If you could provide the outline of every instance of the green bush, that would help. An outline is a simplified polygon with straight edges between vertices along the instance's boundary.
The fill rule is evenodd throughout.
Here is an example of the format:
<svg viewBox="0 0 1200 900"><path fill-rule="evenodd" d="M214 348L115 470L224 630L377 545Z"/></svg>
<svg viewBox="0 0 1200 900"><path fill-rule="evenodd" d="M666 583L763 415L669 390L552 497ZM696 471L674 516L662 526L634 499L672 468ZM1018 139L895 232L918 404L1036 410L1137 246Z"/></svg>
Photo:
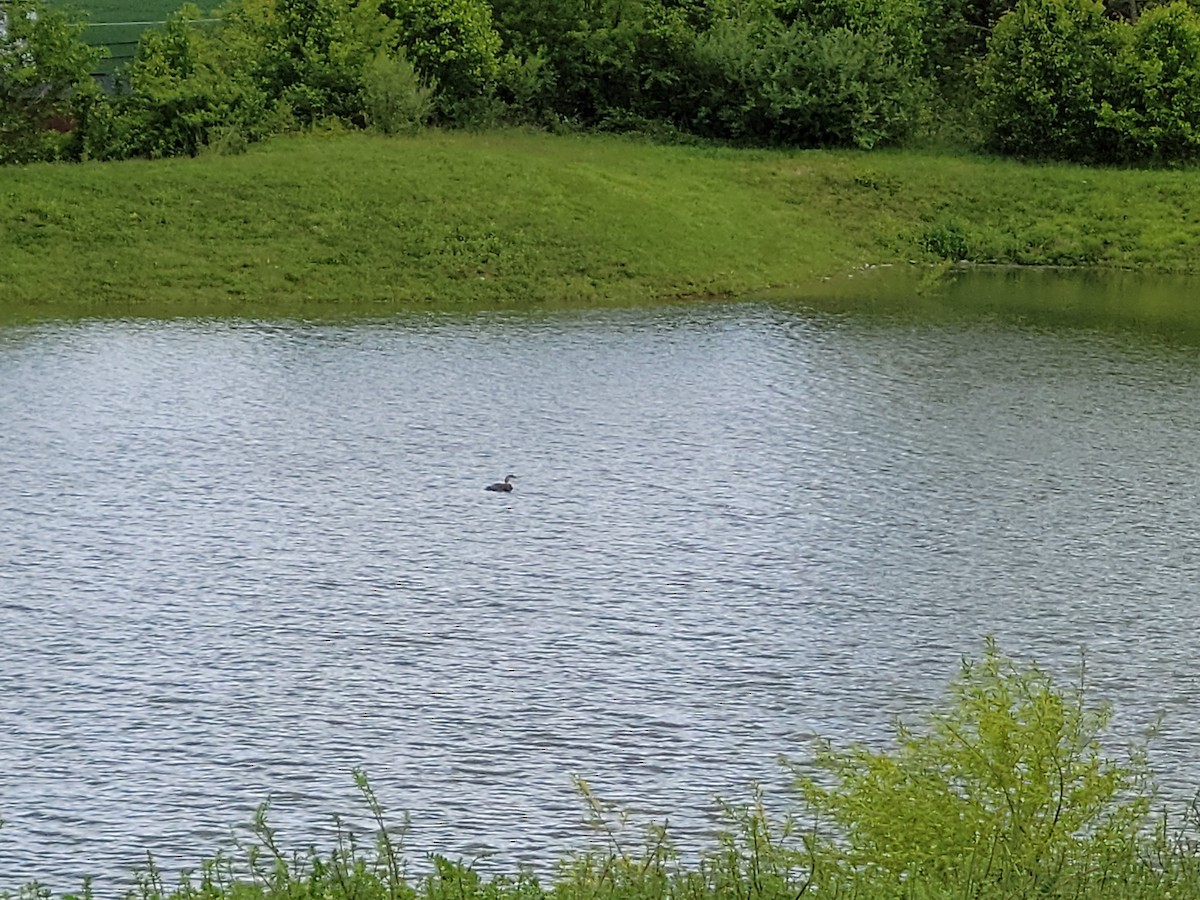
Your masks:
<svg viewBox="0 0 1200 900"><path fill-rule="evenodd" d="M1200 12L1182 0L1148 9L1135 24L1107 19L1102 5L1094 0L1020 0L1016 9L1000 20L990 41L981 72L982 116L992 149L1028 157L1047 157L1086 162L1174 162L1198 157L1200 147Z"/></svg>
<svg viewBox="0 0 1200 900"><path fill-rule="evenodd" d="M552 126L555 121L554 105L556 89L555 75L545 56L540 53L535 53L522 57L510 51L500 59L498 77L498 92L501 99L508 107L507 117L513 121L533 125Z"/></svg>
<svg viewBox="0 0 1200 900"><path fill-rule="evenodd" d="M499 66L501 41L492 24L491 11L485 0L382 0L380 10L397 25L393 46L403 51L427 84L435 85L440 109L445 113L473 100L489 97L495 89Z"/></svg>
<svg viewBox="0 0 1200 900"><path fill-rule="evenodd" d="M494 0L497 28L514 53L543 58L553 89L548 106L557 117L591 127L661 131L662 127L748 143L868 147L897 141L908 133L929 93L922 73L924 8L914 0L750 0L734 3L721 0L559 0Z"/></svg>
<svg viewBox="0 0 1200 900"><path fill-rule="evenodd" d="M891 36L881 30L852 31L843 27L816 31L795 26L778 48L775 65L763 80L765 98L775 123L773 137L779 142L796 145L833 145L869 149L878 145L896 143L909 133L926 98L924 84L894 51Z"/></svg>
<svg viewBox="0 0 1200 900"><path fill-rule="evenodd" d="M402 53L390 54L380 51L368 67L364 76L364 99L368 125L388 134L416 131L427 121L433 109L432 88L422 84L413 66Z"/></svg>
<svg viewBox="0 0 1200 900"><path fill-rule="evenodd" d="M955 261L966 259L970 257L970 249L966 233L956 222L941 222L928 229L919 241L920 246L925 250L946 260Z"/></svg>
<svg viewBox="0 0 1200 900"><path fill-rule="evenodd" d="M327 126L331 122L360 127L370 123L384 130L398 130L427 117L420 104L427 93L418 83L405 84L403 66L387 52L397 29L369 0L233 0L220 9L218 24L203 23L196 7L185 7L160 31L147 31L113 101L90 111L83 133L89 158L158 157L196 154L205 149L232 153L249 142L281 130Z"/></svg>
<svg viewBox="0 0 1200 900"><path fill-rule="evenodd" d="M1144 13L1132 28L1132 39L1118 66L1110 98L1102 102L1098 119L1100 127L1111 131L1120 157L1125 160L1179 161L1200 156L1200 13L1187 3L1178 0L1168 5L1155 7Z"/></svg>
<svg viewBox="0 0 1200 900"><path fill-rule="evenodd" d="M775 23L745 19L728 19L717 23L697 39L694 50L694 64L697 75L686 99L693 109L690 127L704 136L722 138L747 143L761 142L770 131L770 114L760 87L765 55L764 45L775 40L781 26Z"/></svg>
<svg viewBox="0 0 1200 900"><path fill-rule="evenodd" d="M554 114L558 119L611 130L646 129L655 121L686 129L695 118L694 99L700 93L695 66L695 46L698 34L721 18L722 4L693 0L548 0L539 4L523 0L493 0L497 27L504 41L518 59L538 57L543 78L539 101L542 110Z"/></svg>
<svg viewBox="0 0 1200 900"><path fill-rule="evenodd" d="M860 746L839 750L827 746L814 761L821 774L800 777L800 792L828 834L814 836L811 848L818 868L836 883L896 891L907 883L967 897L994 890L1005 896L1076 896L1141 869L1152 789L1141 750L1122 763L1104 756L1099 741L1111 715L1107 706L1087 706L1081 687L1063 689L1037 667L1020 667L1001 656L990 640L981 659L965 663L950 691L951 705L931 717L920 731L899 727L894 751L879 751Z"/></svg>
<svg viewBox="0 0 1200 900"><path fill-rule="evenodd" d="M722 19L712 5L701 2L675 4L666 0L645 3L638 18L628 15L622 19L628 52L625 64L627 71L623 77L629 109L634 115L649 120L659 120L678 128L690 129L695 117L695 98L704 96L708 84L701 78L697 55L699 36Z"/></svg>
<svg viewBox="0 0 1200 900"><path fill-rule="evenodd" d="M543 85L553 87L546 100L549 113L557 118L594 126L615 103L613 98L627 94L625 89L614 90L611 82L616 71L618 84L627 84L632 43L634 36L627 21L623 27L620 7L630 5L604 0L589 4L581 0L491 0L495 26L504 44L517 60L535 58L542 59Z"/></svg>
<svg viewBox="0 0 1200 900"><path fill-rule="evenodd" d="M370 0L233 0L219 11L226 25L221 34L244 45L246 51L240 55L241 67L247 69L273 105L280 105L299 126L311 126L333 117L355 126L364 126L363 88L365 72L381 50L388 51L396 42L396 29Z"/></svg>
<svg viewBox="0 0 1200 900"><path fill-rule="evenodd" d="M386 132L412 130L428 120L436 83L420 78L402 51L401 25L382 13L374 0L232 0L219 10L219 23L202 22L199 10L187 5L161 30L145 31L134 60L124 72L114 97L90 104L82 117L83 155L93 159L195 155L204 150L232 153L265 135L290 128L373 127Z"/></svg>
<svg viewBox="0 0 1200 900"><path fill-rule="evenodd" d="M970 70L986 53L987 40L1001 17L1015 7L1017 0L929 0L924 9L924 19L921 30L925 54L926 73L938 80L944 94L953 97L971 93Z"/></svg>
<svg viewBox="0 0 1200 900"><path fill-rule="evenodd" d="M82 26L72 22L60 11L49 8L38 0L9 0L0 7L0 15L6 14L4 34L0 36L0 164L79 157L79 142L73 132L79 119L97 98L98 92L91 75L102 53L82 41Z"/></svg>
<svg viewBox="0 0 1200 900"><path fill-rule="evenodd" d="M980 76L983 122L989 147L1001 152L1026 157L1056 158L1083 161L1112 161L1118 154L1112 135L1098 125L1103 101L1112 89L1127 38L1127 28L1106 18L1103 4L1097 0L1020 0L1015 9L1001 18L992 34Z"/></svg>
<svg viewBox="0 0 1200 900"><path fill-rule="evenodd" d="M125 75L124 90L115 97L108 115L94 110L86 127L86 150L89 158L160 157L195 155L216 139L228 146L259 137L266 128L267 97L233 49L239 44L237 34L216 33L198 21L203 15L197 7L188 5L172 16L162 31L145 31L136 54Z"/></svg>
<svg viewBox="0 0 1200 900"><path fill-rule="evenodd" d="M803 22L820 32L829 32L842 29L859 34L881 34L887 36L888 51L905 64L921 70L926 49L925 38L925 4L916 0L782 0L776 12L789 25Z"/></svg>
<svg viewBox="0 0 1200 900"><path fill-rule="evenodd" d="M810 146L843 146L865 148L897 142L910 132L929 93L923 78L894 52L890 36L882 30L853 31L840 26L824 30L801 20L788 26L731 20L715 26L696 43L697 68L703 73L696 102L695 128L703 134L744 142Z"/></svg>

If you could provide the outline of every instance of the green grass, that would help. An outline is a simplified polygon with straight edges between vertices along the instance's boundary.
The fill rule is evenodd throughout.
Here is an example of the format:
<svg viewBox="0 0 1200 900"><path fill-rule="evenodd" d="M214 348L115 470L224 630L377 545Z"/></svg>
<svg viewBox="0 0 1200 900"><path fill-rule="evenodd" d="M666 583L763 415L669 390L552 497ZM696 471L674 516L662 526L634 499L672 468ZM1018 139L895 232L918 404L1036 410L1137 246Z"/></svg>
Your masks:
<svg viewBox="0 0 1200 900"><path fill-rule="evenodd" d="M359 315L422 307L469 309L548 304L631 303L693 295L739 295L774 288L802 292L820 289L823 279L872 264L934 263L961 255L976 262L1097 266L1200 272L1200 197L1193 172L1100 170L913 152L755 151L653 145L620 138L499 132L430 132L407 139L363 134L315 135L277 139L239 156L76 165L38 165L0 170L0 281L5 287L0 316L252 314Z"/></svg>

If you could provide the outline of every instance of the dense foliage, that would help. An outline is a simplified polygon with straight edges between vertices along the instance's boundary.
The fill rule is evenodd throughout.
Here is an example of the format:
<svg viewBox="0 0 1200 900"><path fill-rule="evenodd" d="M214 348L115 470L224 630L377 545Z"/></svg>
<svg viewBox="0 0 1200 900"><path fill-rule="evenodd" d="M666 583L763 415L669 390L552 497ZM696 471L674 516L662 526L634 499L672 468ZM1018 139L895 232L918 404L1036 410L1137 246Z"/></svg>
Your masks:
<svg viewBox="0 0 1200 900"><path fill-rule="evenodd" d="M990 641L980 659L967 662L950 689L950 704L912 730L901 728L891 749L824 747L798 778L800 804L791 814L770 812L760 792L747 805L726 805L714 846L685 859L663 825L630 835L627 816L597 798L585 782L576 782L600 845L563 861L551 882L544 884L531 872L484 878L470 865L431 854L422 874L412 875L405 857L404 830L389 827L383 808L363 773L354 774L377 830L372 842L341 828L332 851L288 853L260 808L242 859L219 855L171 886L152 863L138 875L128 900L605 900L794 900L799 897L938 898L1126 899L1200 896L1200 858L1193 842L1171 834L1165 822L1150 823L1151 786L1141 750L1122 762L1103 755L1099 743L1109 711L1089 704L1080 688L1060 688L1045 672L1005 660ZM50 893L33 885L19 897L49 900Z"/></svg>
<svg viewBox="0 0 1200 900"><path fill-rule="evenodd" d="M99 94L89 74L100 54L82 42L82 26L70 22L63 13L45 8L34 0L6 0L0 6L0 163L77 156L76 141L71 133L80 112Z"/></svg>
<svg viewBox="0 0 1200 900"><path fill-rule="evenodd" d="M1181 0L1148 11L1133 24L1111 20L1099 0L1020 0L1015 10L998 21L983 62L981 80L989 143L1000 152L1096 162L1191 159L1200 151L1200 13Z"/></svg>
<svg viewBox="0 0 1200 900"><path fill-rule="evenodd" d="M0 41L0 159L155 157L237 147L273 132L336 125L406 131L431 120L446 125L534 124L541 127L635 130L666 136L692 136L750 145L871 147L947 139L1017 156L1107 163L1180 162L1200 154L1200 11L1187 0L1138 8L1136 0L1109 8L1098 0L225 0L212 21L186 6L162 30L150 30L113 90L101 96L86 76L96 63L79 30L36 0L0 0L10 24Z"/></svg>

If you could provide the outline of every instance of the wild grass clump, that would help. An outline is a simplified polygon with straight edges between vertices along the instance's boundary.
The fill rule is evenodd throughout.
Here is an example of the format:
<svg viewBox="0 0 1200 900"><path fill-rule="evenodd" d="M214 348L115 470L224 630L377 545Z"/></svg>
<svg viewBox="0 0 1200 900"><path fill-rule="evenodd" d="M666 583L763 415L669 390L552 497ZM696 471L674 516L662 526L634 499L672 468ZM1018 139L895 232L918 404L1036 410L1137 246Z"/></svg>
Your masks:
<svg viewBox="0 0 1200 900"><path fill-rule="evenodd" d="M583 780L576 783L599 843L564 859L545 883L530 871L484 877L469 863L429 854L419 874L411 873L404 845L406 826L392 827L364 772L355 771L355 780L376 827L372 838L364 841L340 823L332 850L284 851L263 806L252 823L253 840L236 855L219 855L169 885L152 861L137 874L126 900L797 900L803 898L1044 898L1081 900L1200 897L1200 855L1187 835L1197 824L1193 809L1173 828L1164 814L1153 816L1154 786L1142 747L1114 759L1100 745L1111 710L1088 701L1082 681L1064 688L1036 666L1022 666L1002 656L989 640L980 659L966 661L949 689L949 703L914 726L897 726L894 745L885 749L825 744L802 766L795 763L797 795L791 811L772 812L758 790L745 805L724 804L714 841L698 853L682 854L664 824L633 830L620 810L600 800ZM33 884L16 893L17 900L49 900L49 892ZM89 900L93 889L86 883L80 897Z"/></svg>

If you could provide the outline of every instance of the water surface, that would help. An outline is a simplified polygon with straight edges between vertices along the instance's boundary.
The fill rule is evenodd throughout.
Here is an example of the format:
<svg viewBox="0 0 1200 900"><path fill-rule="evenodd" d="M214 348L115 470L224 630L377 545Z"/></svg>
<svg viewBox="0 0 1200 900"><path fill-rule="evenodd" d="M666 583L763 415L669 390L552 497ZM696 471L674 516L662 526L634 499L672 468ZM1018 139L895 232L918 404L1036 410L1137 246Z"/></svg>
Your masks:
<svg viewBox="0 0 1200 900"><path fill-rule="evenodd" d="M802 755L812 736L882 741L894 716L922 710L990 632L1006 651L1067 674L1086 646L1091 684L1117 705L1120 740L1166 714L1154 759L1170 795L1188 798L1197 786L1200 533L1200 359L1178 285L1154 288L1140 312L1119 300L1126 287L990 277L921 298L866 291L859 298L323 324L249 321L85 321L0 328L0 765L0 888L35 878L71 889L87 874L117 886L149 849L170 871L219 848L269 795L286 844L327 839L332 815L356 810L350 769L365 766L384 804L412 815L411 848L543 866L586 839L571 777L586 776L601 796L670 821L694 845L713 823L714 795L743 799L753 778L783 793L779 754ZM481 490L510 471L518 476L511 496Z"/></svg>

